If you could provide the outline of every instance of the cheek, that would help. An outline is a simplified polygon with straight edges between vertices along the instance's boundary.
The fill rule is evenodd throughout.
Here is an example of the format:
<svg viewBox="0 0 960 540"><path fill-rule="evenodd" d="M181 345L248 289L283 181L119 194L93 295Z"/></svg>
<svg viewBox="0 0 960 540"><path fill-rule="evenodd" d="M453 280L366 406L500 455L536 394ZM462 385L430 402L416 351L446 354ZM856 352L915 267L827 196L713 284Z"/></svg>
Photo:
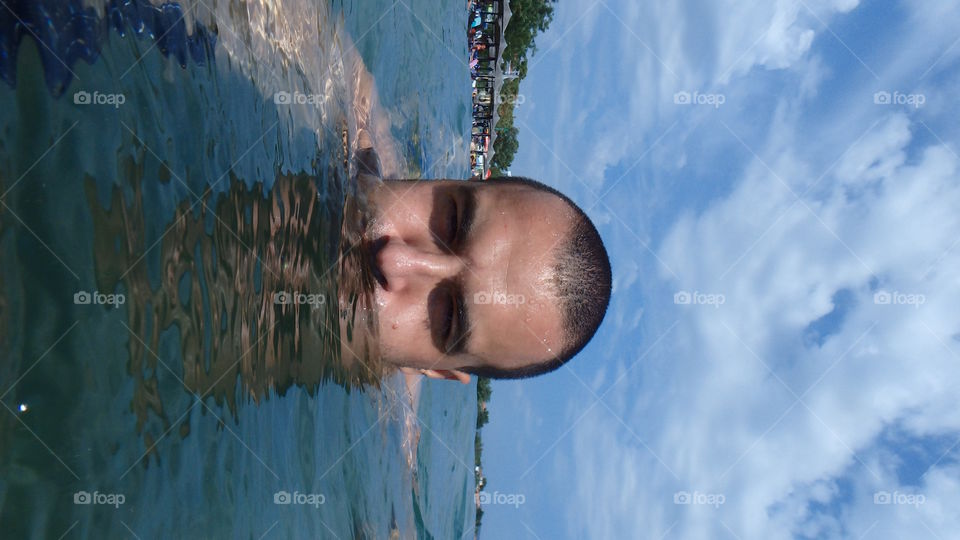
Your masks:
<svg viewBox="0 0 960 540"><path fill-rule="evenodd" d="M429 226L431 215L430 207L424 208L410 204L409 208L402 209L402 219L397 231L399 235L406 243L417 246L422 246L424 241L432 241L432 236L429 230Z"/></svg>
<svg viewBox="0 0 960 540"><path fill-rule="evenodd" d="M424 313L416 306L398 306L397 299L392 299L378 312L378 320L380 332L379 338L382 344L393 349L417 350L424 339L429 339L429 333L424 327Z"/></svg>
<svg viewBox="0 0 960 540"><path fill-rule="evenodd" d="M407 186L392 186L394 193L380 192L371 199L375 210L370 229L374 236L388 235L404 238L424 228L424 223L428 223L430 211L429 199L424 200L423 196L416 189L410 192L407 191Z"/></svg>
<svg viewBox="0 0 960 540"><path fill-rule="evenodd" d="M441 356L432 344L429 332L424 327L422 319L416 321L400 318L380 318L380 350L390 362L408 367L421 368L435 367Z"/></svg>

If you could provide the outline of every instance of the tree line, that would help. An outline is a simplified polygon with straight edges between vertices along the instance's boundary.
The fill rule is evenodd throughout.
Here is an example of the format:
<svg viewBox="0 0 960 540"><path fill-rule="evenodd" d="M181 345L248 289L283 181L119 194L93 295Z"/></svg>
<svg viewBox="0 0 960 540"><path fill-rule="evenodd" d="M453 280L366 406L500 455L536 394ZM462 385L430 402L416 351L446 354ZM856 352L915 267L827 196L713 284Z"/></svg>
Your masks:
<svg viewBox="0 0 960 540"><path fill-rule="evenodd" d="M528 59L536 53L535 39L539 33L547 29L553 18L555 2L550 0L510 0L509 4L512 15L504 32L504 38L507 44L500 58L501 70L507 62L518 72L518 77L507 81L502 85L499 96L498 112L499 118L494 128L497 136L494 145L494 155L491 165L492 174L496 176L509 168L519 148L518 131L514 126L514 110L518 102L519 82L527 75Z"/></svg>

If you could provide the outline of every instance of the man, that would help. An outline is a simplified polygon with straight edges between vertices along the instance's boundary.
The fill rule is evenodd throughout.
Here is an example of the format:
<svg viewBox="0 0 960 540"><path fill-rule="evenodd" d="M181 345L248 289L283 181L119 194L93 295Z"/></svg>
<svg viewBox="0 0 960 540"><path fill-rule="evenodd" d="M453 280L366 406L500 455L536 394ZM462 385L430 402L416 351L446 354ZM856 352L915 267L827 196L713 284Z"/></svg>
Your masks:
<svg viewBox="0 0 960 540"><path fill-rule="evenodd" d="M383 181L371 191L373 215L365 234L366 253L376 281L373 293L378 307L379 345L383 359L410 372L417 371L429 377L469 382L471 374L496 378L524 378L552 371L562 365L586 345L602 321L611 295L611 272L608 257L597 231L586 215L568 198L543 184L524 178L499 178L483 181Z"/></svg>
<svg viewBox="0 0 960 540"><path fill-rule="evenodd" d="M346 40L345 62L351 66L357 124L357 157L361 185L367 186L370 221L363 234L364 255L376 279L373 293L377 308L379 348L382 360L410 374L469 382L471 374L495 378L526 378L557 369L583 348L597 330L605 314L611 291L611 271L608 256L596 228L580 208L560 192L528 178L509 177L484 180L378 181L381 169L388 177L403 174L384 112L379 102L374 81L352 43Z"/></svg>

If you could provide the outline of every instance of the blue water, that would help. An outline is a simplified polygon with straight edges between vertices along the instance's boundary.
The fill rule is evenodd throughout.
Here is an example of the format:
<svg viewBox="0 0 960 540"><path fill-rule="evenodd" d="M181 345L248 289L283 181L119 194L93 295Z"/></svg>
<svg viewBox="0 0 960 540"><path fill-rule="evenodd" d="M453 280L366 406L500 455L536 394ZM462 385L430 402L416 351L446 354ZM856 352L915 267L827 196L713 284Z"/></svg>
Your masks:
<svg viewBox="0 0 960 540"><path fill-rule="evenodd" d="M402 383L394 373L374 378L339 368L331 329L353 304L337 297L337 243L351 186L351 133L355 113L342 62L345 37L353 39L375 79L405 176L466 178L471 95L463 25L465 5L428 2L214 2L150 4L135 0L92 3L5 1L0 13L0 362L0 526L4 538L291 538L458 538L473 529L475 388L443 383L426 385L417 411L409 411ZM320 308L292 312L275 309L269 293L292 283L329 298ZM275 104L276 91L320 96L308 107ZM75 295L95 292L124 297L121 305L78 304ZM274 504L287 496L309 504Z"/></svg>

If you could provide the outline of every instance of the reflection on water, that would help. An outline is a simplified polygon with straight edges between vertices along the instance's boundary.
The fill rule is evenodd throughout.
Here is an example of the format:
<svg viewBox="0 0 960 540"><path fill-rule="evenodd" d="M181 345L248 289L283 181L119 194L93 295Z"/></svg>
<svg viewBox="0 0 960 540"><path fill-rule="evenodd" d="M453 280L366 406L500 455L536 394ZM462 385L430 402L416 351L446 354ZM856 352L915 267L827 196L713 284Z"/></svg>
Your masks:
<svg viewBox="0 0 960 540"><path fill-rule="evenodd" d="M0 12L0 348L0 537L74 538L368 537L460 537L472 527L474 392L459 385L426 384L418 412L431 433L417 444L401 376L381 377L368 286L372 281L357 248L365 210L356 188L357 91L348 51L352 36L376 79L404 171L429 171L431 177L463 177L468 171L462 133L469 129L469 74L463 67L463 5L376 1L242 0L151 2L144 0L6 0ZM275 492L324 493L327 502L319 507L273 504ZM125 495L120 507L74 504L74 494L84 491ZM125 295L119 308L74 303L79 290ZM125 96L121 107L74 100L75 92ZM278 91L315 96L313 105L279 105L273 95Z"/></svg>
<svg viewBox="0 0 960 540"><path fill-rule="evenodd" d="M310 175L278 175L267 193L260 182L247 189L246 183L231 177L228 191L215 195L208 192L202 200L180 202L160 241L145 245L142 170L130 156L120 163L131 188L128 198L115 186L106 209L97 201L95 181L87 177L85 185L93 223L95 276L98 291L124 291L127 326L130 332L128 373L136 380L132 408L136 415L138 433L143 432L151 412L161 424L144 435L147 445L171 428L158 385L159 362L171 362L158 356L160 333L174 325L179 333L181 370L177 370L186 389L202 398L213 396L218 404L226 404L236 419L238 397L246 396L255 402L267 398L271 389L281 396L295 383L313 394L321 382L330 381L347 386L376 385L383 374L377 349L375 312L370 307L371 278L355 245L361 221L355 214L341 226L344 196L340 188L321 194ZM152 285L147 265L159 267L159 282ZM161 181L172 182L168 171ZM189 427L189 416L181 424ZM347 241L341 243L341 229ZM341 347L341 327L345 338Z"/></svg>
<svg viewBox="0 0 960 540"><path fill-rule="evenodd" d="M11 2L12 6L4 2L0 11L0 27L11 31L0 33L0 78L11 85L16 83L16 61L20 44L25 36L35 37L45 43L39 52L43 58L47 87L53 95L58 96L66 90L75 75L71 67L78 59L92 65L100 55L100 44L111 30L124 37L129 30L135 37L155 39L157 48L164 56L174 58L181 67L186 67L188 57L200 66L210 61L216 41L216 32L211 33L203 24L189 25L188 15L178 3L168 1L156 6L147 0L106 0L95 9L78 0L61 0L56 2ZM30 24L41 20L44 24Z"/></svg>

